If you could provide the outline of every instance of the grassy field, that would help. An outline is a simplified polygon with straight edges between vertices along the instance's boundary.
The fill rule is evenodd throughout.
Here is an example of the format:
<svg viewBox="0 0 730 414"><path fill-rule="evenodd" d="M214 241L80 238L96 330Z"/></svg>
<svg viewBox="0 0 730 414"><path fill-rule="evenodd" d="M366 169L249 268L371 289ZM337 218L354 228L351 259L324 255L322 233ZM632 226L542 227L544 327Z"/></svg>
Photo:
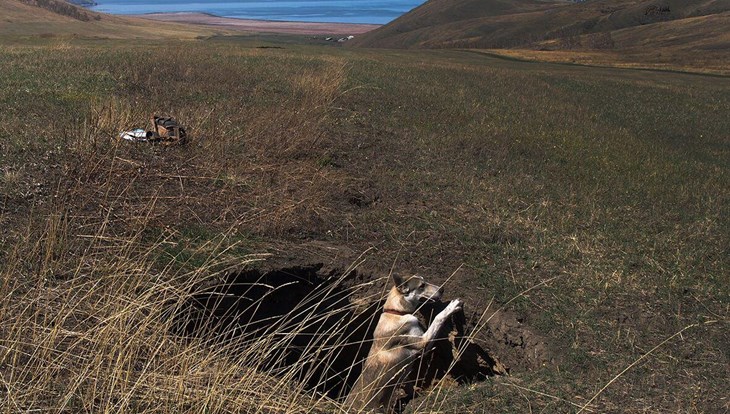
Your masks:
<svg viewBox="0 0 730 414"><path fill-rule="evenodd" d="M378 51L278 43L243 36L184 41L147 41L16 38L0 43L0 411L5 412L333 412L337 402L308 391L290 377L273 375L256 364L271 341L239 347L183 340L170 333L169 303L184 303L193 287L210 282L224 269L317 263L342 270L356 263L365 278L380 279L392 269L417 271L446 286L446 298L464 298L467 319L474 321L486 308L504 305L524 335L508 335L492 324L476 333L477 341L511 368L511 375L465 385L444 383L409 404L407 412L579 412L726 412L729 408L730 195L730 78L718 76L515 61L461 51ZM190 141L186 146L165 147L116 141L119 131L146 126L152 113L171 113L189 129Z"/></svg>

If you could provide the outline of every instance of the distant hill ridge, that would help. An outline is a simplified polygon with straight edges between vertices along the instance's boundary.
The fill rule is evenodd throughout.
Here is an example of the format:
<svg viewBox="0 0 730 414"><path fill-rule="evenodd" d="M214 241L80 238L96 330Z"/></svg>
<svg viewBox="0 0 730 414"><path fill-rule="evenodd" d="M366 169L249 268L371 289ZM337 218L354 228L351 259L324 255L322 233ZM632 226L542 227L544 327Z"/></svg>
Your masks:
<svg viewBox="0 0 730 414"><path fill-rule="evenodd" d="M193 38L226 32L224 29L172 23L155 22L150 20L126 16L117 16L94 12L63 0L0 0L0 36L74 36L116 38Z"/></svg>
<svg viewBox="0 0 730 414"><path fill-rule="evenodd" d="M99 14L89 13L85 10L75 5L75 2L69 2L61 0L20 0L21 2L32 6L36 6L50 11L57 14L81 21L90 21L92 18L96 20L101 20L101 16Z"/></svg>
<svg viewBox="0 0 730 414"><path fill-rule="evenodd" d="M509 0L430 0L391 23L357 38L352 45L368 47L405 48L509 48L520 47L575 48L577 42L585 41L583 37L592 35L592 45L581 44L581 47L604 48L614 47L609 35L616 31L704 16L723 15L730 10L730 0L588 0L580 2L569 1ZM706 28L716 33L716 27ZM725 31L730 31L730 26L726 26ZM642 34L652 36L644 30ZM702 36L702 28L697 36ZM723 19L714 22L720 23Z"/></svg>

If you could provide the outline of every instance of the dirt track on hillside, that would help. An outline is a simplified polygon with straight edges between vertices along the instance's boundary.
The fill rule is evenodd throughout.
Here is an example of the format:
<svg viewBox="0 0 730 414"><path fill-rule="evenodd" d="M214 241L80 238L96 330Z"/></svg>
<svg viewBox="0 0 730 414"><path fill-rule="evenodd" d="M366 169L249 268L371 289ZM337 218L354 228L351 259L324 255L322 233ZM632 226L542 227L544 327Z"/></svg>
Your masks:
<svg viewBox="0 0 730 414"><path fill-rule="evenodd" d="M361 34L379 27L379 25L367 24L327 23L299 22L286 22L242 19L220 17L201 13L154 13L136 16L143 18L160 21L217 26L249 32L256 32L313 35L354 35Z"/></svg>

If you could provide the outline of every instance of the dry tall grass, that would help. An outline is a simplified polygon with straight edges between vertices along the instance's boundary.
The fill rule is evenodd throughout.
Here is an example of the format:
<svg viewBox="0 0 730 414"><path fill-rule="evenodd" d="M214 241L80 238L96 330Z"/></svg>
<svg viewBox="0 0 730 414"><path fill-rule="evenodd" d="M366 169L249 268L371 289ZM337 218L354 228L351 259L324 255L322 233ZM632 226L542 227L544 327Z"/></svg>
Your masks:
<svg viewBox="0 0 730 414"><path fill-rule="evenodd" d="M192 271L181 271L174 257L168 264L160 263L159 250L171 241L166 237L147 245L138 236L119 237L106 234L107 221L100 223L96 233L80 237L68 231L80 228L70 221L68 214L60 210L40 226L40 233L31 230L10 254L2 268L0 288L0 378L2 382L0 412L119 412L164 413L194 412L217 413L280 413L353 412L325 395L311 391L305 384L321 384L343 374L326 368L343 352L349 320L344 318L331 327L325 320L344 311L340 307L314 311L356 267L356 263L329 287L310 294L286 316L262 330L259 325L255 336L245 334L247 325L229 325L222 331L214 318L196 322L198 335L181 336L180 329L196 296L224 283L221 270L245 267L261 259L255 255L243 262L226 260L226 235L209 242L211 255ZM360 301L349 303L345 311L363 312L362 303L379 299L379 293L372 294L372 282L345 288L349 294L359 293ZM292 365L285 361L298 335L312 335L300 358ZM427 400L436 408L448 394L439 382ZM249 305L252 309L262 305L265 296ZM476 330L484 328L483 314ZM420 405L415 412L433 409ZM282 287L268 286L273 291Z"/></svg>
<svg viewBox="0 0 730 414"><path fill-rule="evenodd" d="M3 412L256 412L312 412L325 405L312 404L315 397L306 397L299 386L285 377L275 378L259 370L257 362L271 338L243 347L234 342L213 344L203 339L184 340L173 335L171 312L185 303L195 292L195 287L210 281L216 273L211 270L217 259L191 273L180 273L167 266L160 271L153 270L157 246L140 247L137 239L110 239L101 232L88 239L79 257L62 257L67 239L64 215L50 217L42 238L24 240L3 266L0 286L2 330L0 346L0 374Z"/></svg>

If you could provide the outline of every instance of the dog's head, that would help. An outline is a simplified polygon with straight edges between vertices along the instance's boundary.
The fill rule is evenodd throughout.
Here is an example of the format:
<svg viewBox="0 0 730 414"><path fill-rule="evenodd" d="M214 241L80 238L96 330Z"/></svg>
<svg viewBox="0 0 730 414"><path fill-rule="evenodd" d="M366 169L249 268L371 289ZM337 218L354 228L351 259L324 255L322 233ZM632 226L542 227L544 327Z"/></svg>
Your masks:
<svg viewBox="0 0 730 414"><path fill-rule="evenodd" d="M397 289L409 303L423 303L429 301L439 301L443 293L443 288L439 286L426 282L421 276L414 275L404 277L393 273L392 279Z"/></svg>

